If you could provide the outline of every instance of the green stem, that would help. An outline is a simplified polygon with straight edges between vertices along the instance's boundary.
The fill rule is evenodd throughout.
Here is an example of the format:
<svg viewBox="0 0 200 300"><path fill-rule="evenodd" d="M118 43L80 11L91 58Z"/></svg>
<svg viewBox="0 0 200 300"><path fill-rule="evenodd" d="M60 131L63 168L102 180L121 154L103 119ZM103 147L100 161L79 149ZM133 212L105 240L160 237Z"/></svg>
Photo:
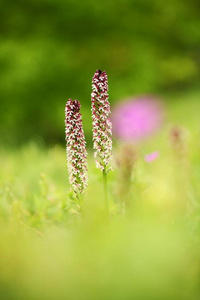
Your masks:
<svg viewBox="0 0 200 300"><path fill-rule="evenodd" d="M83 212L84 207L83 206L84 202L83 204L84 195L80 194L76 196L78 197L77 198L79 202L80 208L80 213L82 216Z"/></svg>
<svg viewBox="0 0 200 300"><path fill-rule="evenodd" d="M105 165L103 172L103 182L104 192L105 208L106 219L110 218L109 217L109 212L108 199L107 184L107 174L106 167Z"/></svg>

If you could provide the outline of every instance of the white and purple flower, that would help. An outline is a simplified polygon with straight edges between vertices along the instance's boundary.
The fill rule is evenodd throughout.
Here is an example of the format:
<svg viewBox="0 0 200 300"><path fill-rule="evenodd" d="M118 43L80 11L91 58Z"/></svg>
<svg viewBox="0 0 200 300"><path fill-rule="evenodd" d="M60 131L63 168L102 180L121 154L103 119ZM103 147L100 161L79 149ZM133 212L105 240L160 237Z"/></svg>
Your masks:
<svg viewBox="0 0 200 300"><path fill-rule="evenodd" d="M87 171L87 155L85 138L83 128L82 121L82 117L80 112L80 101L76 100L69 99L66 104L65 109L65 121L66 131L65 129L66 136L66 140L67 144L66 147L67 157L67 161L69 177L69 181L73 188L73 191L77 194L83 194L87 186L87 178L88 180Z"/></svg>
<svg viewBox="0 0 200 300"><path fill-rule="evenodd" d="M107 166L111 160L112 154L112 124L109 118L111 112L110 109L110 104L108 100L108 86L107 75L105 71L97 70L93 76L92 85L91 102L92 100L92 110L93 132L93 147L95 151L94 156L96 160L96 167L105 172Z"/></svg>

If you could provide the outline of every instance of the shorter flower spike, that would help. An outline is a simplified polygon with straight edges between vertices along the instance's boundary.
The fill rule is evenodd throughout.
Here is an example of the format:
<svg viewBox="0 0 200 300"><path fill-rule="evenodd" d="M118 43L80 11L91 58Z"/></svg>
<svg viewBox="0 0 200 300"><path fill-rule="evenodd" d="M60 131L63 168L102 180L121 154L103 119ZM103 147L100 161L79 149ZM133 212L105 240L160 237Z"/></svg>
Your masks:
<svg viewBox="0 0 200 300"><path fill-rule="evenodd" d="M110 112L111 114L110 108L110 104L108 100L108 86L107 75L105 71L97 70L93 76L92 85L92 90L93 90L91 95L92 107L93 133L93 147L95 151L94 156L96 159L96 167L104 171L109 163L112 156L112 137L111 139L112 131L112 124L109 118Z"/></svg>
<svg viewBox="0 0 200 300"><path fill-rule="evenodd" d="M87 186L87 155L85 138L83 129L81 112L79 112L81 106L79 101L75 100L69 99L66 104L65 109L65 122L66 130L65 129L66 136L66 140L67 144L66 146L68 171L69 175L69 181L72 186L75 193L78 194L83 194Z"/></svg>

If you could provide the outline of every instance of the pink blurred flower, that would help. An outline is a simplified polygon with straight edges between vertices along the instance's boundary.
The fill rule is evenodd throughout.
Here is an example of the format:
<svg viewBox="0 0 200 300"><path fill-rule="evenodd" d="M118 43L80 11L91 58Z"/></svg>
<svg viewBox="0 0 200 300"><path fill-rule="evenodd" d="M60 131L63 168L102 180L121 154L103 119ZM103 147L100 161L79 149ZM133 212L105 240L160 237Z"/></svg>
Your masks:
<svg viewBox="0 0 200 300"><path fill-rule="evenodd" d="M155 160L159 157L159 152L157 151L150 153L146 155L145 156L145 161L149 163L153 162Z"/></svg>
<svg viewBox="0 0 200 300"><path fill-rule="evenodd" d="M135 141L142 140L153 135L157 131L158 131L162 124L163 120L163 110L162 103L158 100L151 97L140 97L142 98L129 99L118 105L115 109L113 113L113 119L112 117L113 125L113 131L116 137L122 139L130 141Z"/></svg>

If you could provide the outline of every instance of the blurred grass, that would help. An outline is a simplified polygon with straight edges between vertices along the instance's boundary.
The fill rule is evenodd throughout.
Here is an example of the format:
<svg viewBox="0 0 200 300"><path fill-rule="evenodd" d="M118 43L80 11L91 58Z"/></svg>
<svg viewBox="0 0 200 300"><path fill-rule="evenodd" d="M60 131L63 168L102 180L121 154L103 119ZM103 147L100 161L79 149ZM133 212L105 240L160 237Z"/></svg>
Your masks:
<svg viewBox="0 0 200 300"><path fill-rule="evenodd" d="M131 184L130 206L125 216L121 214L119 197L116 192L119 182L117 166L109 176L110 224L105 223L100 173L96 168L90 150L89 157L89 184L85 201L84 216L80 218L76 206L70 198L66 164L65 149L58 145L48 149L32 142L17 149L3 147L0 151L0 273L0 294L2 300L31 299L134 299L151 299L198 300L200 291L200 242L199 238L200 228L200 194L199 183L200 179L199 108L199 92L186 95L171 95L171 99L166 108L166 124L157 136L141 145ZM179 159L170 145L169 131L173 123L184 127L184 142L186 149L183 159ZM160 151L160 157L150 165L144 161L144 155L155 150ZM119 147L115 141L114 158L118 153Z"/></svg>

